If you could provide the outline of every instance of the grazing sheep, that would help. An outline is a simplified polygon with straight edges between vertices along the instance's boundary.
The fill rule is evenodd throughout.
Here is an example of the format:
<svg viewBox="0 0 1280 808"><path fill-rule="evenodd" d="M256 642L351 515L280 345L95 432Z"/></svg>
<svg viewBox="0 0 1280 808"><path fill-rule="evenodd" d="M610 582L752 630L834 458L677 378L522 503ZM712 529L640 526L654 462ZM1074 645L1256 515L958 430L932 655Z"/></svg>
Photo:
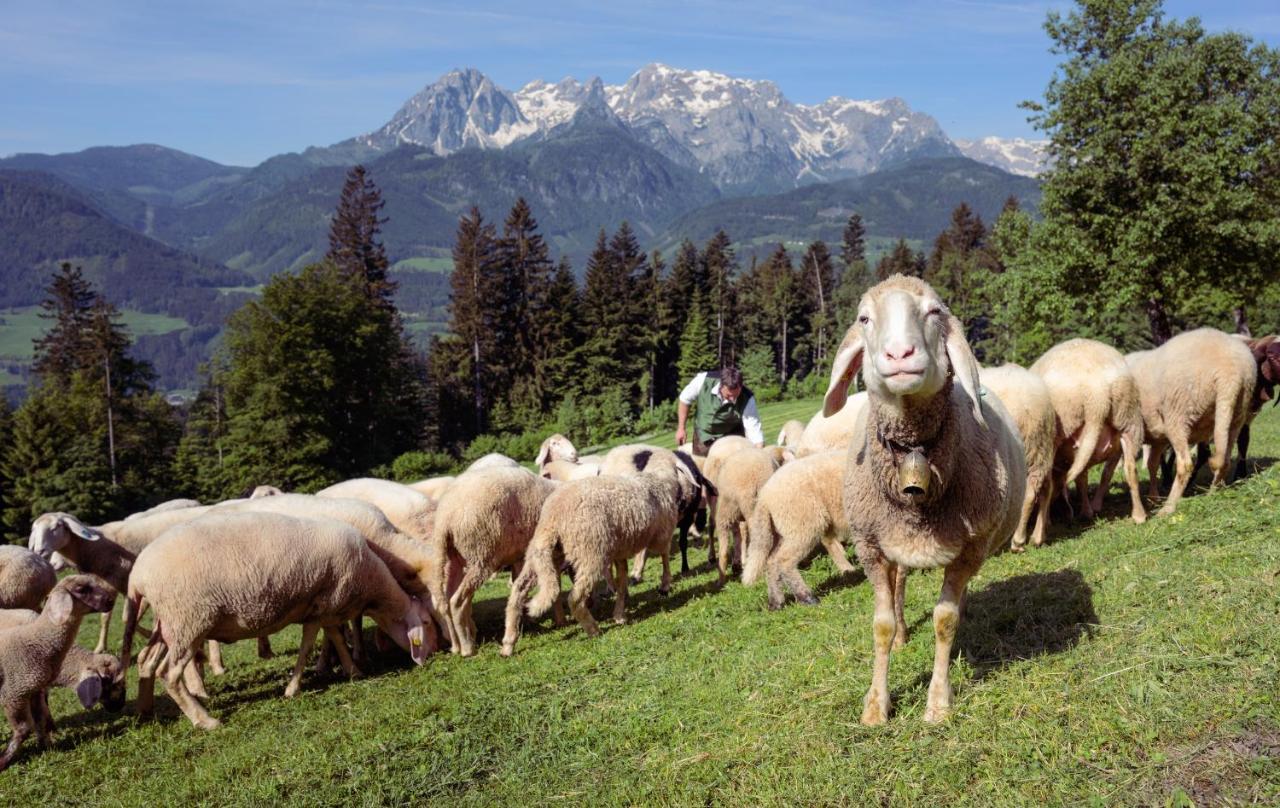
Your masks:
<svg viewBox="0 0 1280 808"><path fill-rule="evenodd" d="M474 656L477 630L472 613L472 603L476 590L498 569L515 565L517 575L546 499L558 487L557 483L527 473L524 469L490 468L461 475L441 505L435 521L432 549L447 565L439 571L440 579L437 585L448 596L441 607L449 627L454 652L466 656Z"/></svg>
<svg viewBox="0 0 1280 808"><path fill-rule="evenodd" d="M452 476L441 476L418 481L407 486L437 502L441 500L456 478Z"/></svg>
<svg viewBox="0 0 1280 808"><path fill-rule="evenodd" d="M734 453L720 469L717 485L718 493L716 500L716 523L720 526L717 563L719 575L718 585L723 586L727 580L730 563L730 540L733 544L732 557L734 566L741 566L750 538L746 523L755 508L760 489L783 463L794 459L794 454L780 446L757 448L753 446Z"/></svg>
<svg viewBox="0 0 1280 808"><path fill-rule="evenodd" d="M838 449L847 449L854 435L859 416L866 406L867 396L864 391L849 397L845 405L838 411L829 416L820 411L811 418L795 447L797 457Z"/></svg>
<svg viewBox="0 0 1280 808"><path fill-rule="evenodd" d="M788 420L780 429L777 441L777 445L789 448L795 449L799 442L803 434L806 425L798 420Z"/></svg>
<svg viewBox="0 0 1280 808"><path fill-rule="evenodd" d="M544 440L534 462L541 470L549 461L562 461L575 464L579 462L579 456L576 448L570 440L562 434L556 433Z"/></svg>
<svg viewBox="0 0 1280 808"><path fill-rule="evenodd" d="M780 609L784 602L783 586L790 590L798 603L815 606L818 601L799 574L799 566L821 542L841 574L857 570L849 561L841 539L849 530L843 504L843 472L847 462L848 450L838 449L807 456L787 463L777 470L760 489L749 523L750 537L742 577L743 585L753 585L767 569L768 603L770 609Z"/></svg>
<svg viewBox="0 0 1280 808"><path fill-rule="evenodd" d="M671 583L669 558L672 533L683 511L698 499L700 486L691 464L650 462L640 474L606 475L564 483L547 498L525 558L524 567L513 583L507 604L502 656L511 656L519 633L521 607L536 582L538 594L528 605L529 615L537 617L549 610L560 594L559 558L565 559L573 568L573 586L568 599L572 613L589 637L599 636L599 628L586 607L586 600L597 584L609 579L612 566L615 592L614 621L623 624L628 580L626 561L646 549L662 557L663 575L659 591L666 595Z"/></svg>
<svg viewBox="0 0 1280 808"><path fill-rule="evenodd" d="M30 623L0 631L0 702L12 730L10 741L0 761L0 772L10 764L23 741L34 729L43 747L51 743L52 721L48 713L44 691L57 680L67 651L73 643L83 615L91 611L101 612L111 608L115 592L97 578L85 575L73 575L65 578L52 589L38 618Z"/></svg>
<svg viewBox="0 0 1280 808"><path fill-rule="evenodd" d="M1258 364L1248 346L1238 339L1215 329L1203 328L1179 334L1155 349L1131 356L1132 371L1139 390L1146 442L1150 445L1147 458L1151 492L1154 497L1158 462L1168 444L1176 456L1176 475L1160 516L1173 513L1191 477L1193 463L1189 447L1198 442L1213 440L1214 452L1209 461L1214 474L1212 486L1224 484L1232 446L1248 419L1255 394Z"/></svg>
<svg viewBox="0 0 1280 808"><path fill-rule="evenodd" d="M681 552L682 574L689 571L687 559L688 535L700 511L709 508L717 490L704 474L706 458L695 456L681 450L673 451L645 444L626 444L614 448L605 457L601 467L600 475L628 475L643 472L651 466L671 471L680 468L685 469L683 473L694 479L700 490L698 495L684 505L677 524L680 533L679 544ZM646 557L645 551L641 551L636 557L632 572L631 583L640 583Z"/></svg>
<svg viewBox="0 0 1280 808"><path fill-rule="evenodd" d="M13 609L38 609L47 594L54 588L56 581L55 569L45 558L29 549L10 545L0 545L0 608Z"/></svg>
<svg viewBox="0 0 1280 808"><path fill-rule="evenodd" d="M744 449L755 447L748 439L742 436L732 435L717 439L708 450L702 468L703 475L718 489L718 478L721 469L731 456ZM706 501L707 521L708 563L714 565L716 561L716 545L715 536L716 532L717 494L707 495Z"/></svg>
<svg viewBox="0 0 1280 808"><path fill-rule="evenodd" d="M1011 418L995 396L980 396L979 367L965 338L963 326L923 280L896 275L867 291L835 357L823 412L835 413L845 404L848 387L860 367L868 394L860 440L849 447L844 484L844 508L860 561L874 592L873 634L875 653L871 685L864 701L863 724L884 724L889 712L888 670L891 646L899 629L899 613L908 569L944 566L942 593L934 610L935 656L924 719L929 722L944 721L952 705L949 665L965 588L988 555L1009 539L1017 524L1026 478L1023 446Z"/></svg>
<svg viewBox="0 0 1280 808"><path fill-rule="evenodd" d="M139 712L150 711L155 674L163 660L169 668L165 676L167 690L194 725L207 730L220 725L186 689L181 673L206 638L227 642L269 635L297 622L304 625L299 655L284 696L297 695L306 658L320 628L329 636L348 670L354 670L336 626L364 610L421 666L426 656L424 620L431 619L422 604L404 591L358 531L347 524L331 520L298 518L271 513L215 513L175 527L139 554L129 581L126 638L128 648L142 601L149 602L157 620L139 675ZM166 654L148 653L161 642L168 648Z"/></svg>
<svg viewBox="0 0 1280 808"><path fill-rule="evenodd" d="M125 522L165 511L197 507L201 505L199 501L192 499L173 499L154 506L152 508L132 514L125 518Z"/></svg>
<svg viewBox="0 0 1280 808"><path fill-rule="evenodd" d="M361 500L379 508L399 531L420 542L429 542L432 535L437 503L429 497L402 484L374 478L359 478L335 484L318 492L314 495L320 497Z"/></svg>
<svg viewBox="0 0 1280 808"><path fill-rule="evenodd" d="M1140 524L1146 521L1146 512L1140 495L1136 461L1138 448L1145 442L1140 400L1136 382L1122 355L1114 348L1093 340L1072 339L1053 347L1037 360L1029 370L1044 379L1054 406L1057 421L1056 430L1055 464L1070 465L1065 477L1066 484L1076 483L1084 517L1088 519L1101 510L1105 489L1100 485L1091 504L1088 497L1086 472L1090 467L1118 454L1123 457L1124 473L1130 491L1133 522Z"/></svg>
<svg viewBox="0 0 1280 808"><path fill-rule="evenodd" d="M494 468L521 468L520 464L515 460L507 456L500 453L489 453L479 458L467 467L464 473Z"/></svg>
<svg viewBox="0 0 1280 808"><path fill-rule="evenodd" d="M542 465L540 469L540 476L546 479L562 482L577 479L596 476L600 474L601 464L582 464L561 460L551 460Z"/></svg>
<svg viewBox="0 0 1280 808"><path fill-rule="evenodd" d="M980 371L980 380L983 387L996 395L1009 413L1018 429L1025 452L1027 478L1020 520L1011 540L1012 552L1021 552L1025 549L1027 528L1033 509L1039 505L1031 540L1033 546L1042 546L1048 524L1053 485L1052 474L1056 436L1056 415L1047 386L1039 376L1017 365L1007 364L996 368L985 368Z"/></svg>
<svg viewBox="0 0 1280 808"><path fill-rule="evenodd" d="M68 649L53 684L74 691L85 709L90 709L101 701L107 709L114 712L123 707L123 698L113 700L111 686L123 669L118 658L110 654L93 652L73 643ZM0 631L17 626L28 624L38 619L39 613L26 609L0 610Z"/></svg>

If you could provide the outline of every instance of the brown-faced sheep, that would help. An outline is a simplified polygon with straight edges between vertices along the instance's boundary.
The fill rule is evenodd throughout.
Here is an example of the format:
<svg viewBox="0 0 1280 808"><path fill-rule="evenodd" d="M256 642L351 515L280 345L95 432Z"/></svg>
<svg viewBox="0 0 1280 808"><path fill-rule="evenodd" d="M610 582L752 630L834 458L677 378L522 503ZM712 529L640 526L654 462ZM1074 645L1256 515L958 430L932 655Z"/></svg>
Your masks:
<svg viewBox="0 0 1280 808"><path fill-rule="evenodd" d="M121 673L122 667L118 658L110 654L93 652L74 643L68 649L53 684L74 691L85 710L90 709L101 701L108 710L116 711L123 707L123 699L113 699L111 695L111 685ZM28 624L38 619L40 613L27 609L0 609L0 631L17 626Z"/></svg>
<svg viewBox="0 0 1280 808"><path fill-rule="evenodd" d="M844 507L859 559L874 592L873 636L875 652L871 686L865 698L861 722L872 725L886 722L889 712L888 665L898 625L895 604L903 599L907 569L944 566L942 592L934 610L935 656L924 719L932 723L944 720L952 707L949 664L965 588L988 555L1008 540L1016 527L1026 479L1023 447L1011 418L994 396L980 397L979 367L965 338L963 326L927 284L916 278L894 276L864 293L856 317L836 355L823 412L834 413L843 406L854 374L861 368L869 399L859 440L850 445L844 483Z"/></svg>

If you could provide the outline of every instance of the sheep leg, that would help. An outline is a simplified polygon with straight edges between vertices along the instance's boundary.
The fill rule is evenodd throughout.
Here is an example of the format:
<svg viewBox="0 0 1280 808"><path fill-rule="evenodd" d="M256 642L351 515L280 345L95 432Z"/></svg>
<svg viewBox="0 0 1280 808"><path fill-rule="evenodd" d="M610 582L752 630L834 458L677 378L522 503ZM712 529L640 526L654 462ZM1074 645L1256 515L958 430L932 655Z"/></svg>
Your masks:
<svg viewBox="0 0 1280 808"><path fill-rule="evenodd" d="M1158 515L1168 515L1173 513L1184 492L1186 487L1190 480L1192 465L1189 446L1186 435L1171 432L1169 438L1175 457L1175 474L1169 494L1162 508L1158 511Z"/></svg>
<svg viewBox="0 0 1280 808"><path fill-rule="evenodd" d="M297 658L292 675L284 692L284 698L293 698L300 690L301 680L306 661L313 647L316 636L320 629L319 623L312 622L304 624L302 637Z"/></svg>
<svg viewBox="0 0 1280 808"><path fill-rule="evenodd" d="M183 670L184 682L189 692L195 697L205 700L209 698L203 679L203 666L196 658Z"/></svg>
<svg viewBox="0 0 1280 808"><path fill-rule="evenodd" d="M350 621L349 629L351 636L351 647L353 660L358 664L363 664L367 659L363 633L363 615L359 614Z"/></svg>
<svg viewBox="0 0 1280 808"><path fill-rule="evenodd" d="M891 705L888 686L888 675L890 656L896 628L891 564L881 557L874 563L863 563L873 589L874 613L872 622L874 655L871 685L865 696L861 722L865 725L881 725L886 723Z"/></svg>
<svg viewBox="0 0 1280 808"><path fill-rule="evenodd" d="M33 723L38 741L42 749L47 749L51 746L54 727L47 699L47 690L41 690L32 697L30 704Z"/></svg>
<svg viewBox="0 0 1280 808"><path fill-rule="evenodd" d="M501 656L508 657L514 653L514 646L520 635L521 614L529 593L536 581L536 577L531 568L527 567L518 577L513 580L506 607L504 633L500 652ZM558 611L560 602L557 596L556 605Z"/></svg>
<svg viewBox="0 0 1280 808"><path fill-rule="evenodd" d="M460 643L459 653L464 657L474 656L477 632L477 628L472 614L474 593L488 578L491 572L487 567L476 565L466 569L457 588L450 597L450 613L454 622L454 629Z"/></svg>
<svg viewBox="0 0 1280 808"><path fill-rule="evenodd" d="M161 626L157 620L151 639L139 654L138 663L139 672L138 691L135 707L137 714L146 716L152 712L154 705L154 689L156 676L167 655L168 650L162 639Z"/></svg>
<svg viewBox="0 0 1280 808"><path fill-rule="evenodd" d="M1146 444L1144 454L1148 476L1148 497L1154 501L1160 497L1159 479L1158 479L1164 447L1164 443Z"/></svg>
<svg viewBox="0 0 1280 808"><path fill-rule="evenodd" d="M672 578L670 563L670 555L669 550L663 553L660 557L662 564L662 577L658 589L659 594L664 597L670 594Z"/></svg>
<svg viewBox="0 0 1280 808"><path fill-rule="evenodd" d="M950 712L952 697L952 691L949 678L950 655L958 627L965 589L972 574L972 568L967 563L953 564L945 569L942 590L934 612L935 644L935 659L924 718L928 723L939 723L945 720Z"/></svg>
<svg viewBox="0 0 1280 808"><path fill-rule="evenodd" d="M765 577L768 592L767 605L770 610L778 610L784 605L785 597L782 584L781 563L775 558L770 558L767 562Z"/></svg>
<svg viewBox="0 0 1280 808"><path fill-rule="evenodd" d="M275 656L271 647L269 637L262 636L257 638L257 654L260 659L271 659Z"/></svg>
<svg viewBox="0 0 1280 808"><path fill-rule="evenodd" d="M846 549L836 535L827 535L822 538L822 543L833 563L841 574L846 574L854 572L858 569L848 559Z"/></svg>
<svg viewBox="0 0 1280 808"><path fill-rule="evenodd" d="M223 675L226 671L222 659L219 643L213 640L207 640L207 655L211 671L215 675Z"/></svg>
<svg viewBox="0 0 1280 808"><path fill-rule="evenodd" d="M689 573L689 566L687 557L689 528L688 526L681 526L679 536L679 546L681 554L681 575Z"/></svg>
<svg viewBox="0 0 1280 808"><path fill-rule="evenodd" d="M1075 479L1076 493L1080 500L1082 518L1087 521L1092 520L1095 515L1093 511L1088 493L1087 482L1087 471L1078 475Z"/></svg>
<svg viewBox="0 0 1280 808"><path fill-rule="evenodd" d="M19 704L4 704L5 713L12 731L10 740L4 754L0 758L0 771L4 770L16 755L19 748L23 742L31 733L35 724L29 702Z"/></svg>
<svg viewBox="0 0 1280 808"><path fill-rule="evenodd" d="M343 636L336 626L323 626L325 635L331 643L348 678L353 680L363 676L362 671L356 666L349 653Z"/></svg>
<svg viewBox="0 0 1280 808"><path fill-rule="evenodd" d="M446 579L445 596L441 601L441 607L443 611L451 647L451 653L460 654L462 646L461 641L458 635L453 611L450 605L452 595L458 588L463 577L464 560L455 553L449 553L445 573Z"/></svg>
<svg viewBox="0 0 1280 808"><path fill-rule="evenodd" d="M1038 494L1037 486L1030 485L1030 478L1027 483L1022 504L1019 521L1011 539L1011 552L1018 553L1025 550L1028 524L1035 506ZM1104 477L1108 476L1104 471Z"/></svg>
<svg viewBox="0 0 1280 808"><path fill-rule="evenodd" d="M1239 432L1236 440L1237 452L1237 462L1232 482L1242 479L1248 475L1247 460L1248 449L1250 441L1250 423L1245 423Z"/></svg>
<svg viewBox="0 0 1280 808"><path fill-rule="evenodd" d="M732 522L726 525L722 525L717 538L717 559L716 564L718 572L717 587L723 587L727 581L730 551L730 541L734 539L736 531L736 523Z"/></svg>
<svg viewBox="0 0 1280 808"><path fill-rule="evenodd" d="M587 635L594 638L600 636L600 629L590 612L586 607L586 602L596 583L596 576L587 574L582 570L578 570L572 587L569 594L568 600L571 612Z"/></svg>
<svg viewBox="0 0 1280 808"><path fill-rule="evenodd" d="M905 588L909 571L907 567L896 563L892 576L895 624L895 633L892 648L897 651L906 645L908 637L908 629L905 619Z"/></svg>
<svg viewBox="0 0 1280 808"><path fill-rule="evenodd" d="M1120 434L1120 440L1124 472L1131 499L1131 517L1136 524L1142 524L1146 521L1147 515L1142 500L1137 469L1137 453L1142 442L1141 437L1128 432Z"/></svg>
<svg viewBox="0 0 1280 808"><path fill-rule="evenodd" d="M100 630L98 639L93 652L99 654L106 652L108 633L112 615L112 611L107 611L100 614Z"/></svg>
<svg viewBox="0 0 1280 808"><path fill-rule="evenodd" d="M1041 483L1037 499L1039 506L1035 526L1032 533L1032 545L1037 547L1042 546L1049 521L1049 517L1052 495L1052 482L1051 475L1047 475Z"/></svg>
<svg viewBox="0 0 1280 808"><path fill-rule="evenodd" d="M792 593L797 603L809 606L817 605L819 601L805 583L798 569L798 564L784 563L779 564L778 573L781 580Z"/></svg>
<svg viewBox="0 0 1280 808"><path fill-rule="evenodd" d="M614 624L621 625L626 624L625 608L627 589L627 570L625 561L617 561L615 565L616 594L613 615Z"/></svg>
<svg viewBox="0 0 1280 808"><path fill-rule="evenodd" d="M637 585L643 582L643 572L647 559L647 548L642 548L634 558L631 572L630 583Z"/></svg>
<svg viewBox="0 0 1280 808"><path fill-rule="evenodd" d="M179 645L170 649L168 669L165 675L166 690L195 727L210 730L220 726L220 722L209 714L200 703L187 689L183 677L185 669L195 656L192 648Z"/></svg>
<svg viewBox="0 0 1280 808"><path fill-rule="evenodd" d="M1107 459L1102 470L1099 483L1094 493L1091 505L1094 512L1099 514L1103 511L1104 498L1109 489L1115 470L1121 459L1121 455L1117 454Z"/></svg>
<svg viewBox="0 0 1280 808"><path fill-rule="evenodd" d="M1234 411L1234 399L1220 396L1215 407L1214 442L1213 452L1208 461L1213 473L1211 489L1219 488L1225 484L1231 451L1239 434L1239 428L1233 424Z"/></svg>

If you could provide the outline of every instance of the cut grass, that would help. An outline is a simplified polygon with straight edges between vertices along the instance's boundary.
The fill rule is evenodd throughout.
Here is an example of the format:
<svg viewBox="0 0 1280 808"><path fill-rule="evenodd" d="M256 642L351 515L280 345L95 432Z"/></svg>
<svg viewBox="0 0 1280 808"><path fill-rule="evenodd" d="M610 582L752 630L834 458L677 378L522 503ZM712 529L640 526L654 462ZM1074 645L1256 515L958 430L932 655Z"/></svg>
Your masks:
<svg viewBox="0 0 1280 808"><path fill-rule="evenodd" d="M871 659L870 591L860 575L838 578L824 555L803 572L822 604L766 612L763 587L713 590L714 573L704 563L663 598L653 591L658 567L651 562L645 584L635 588L628 626L605 625L603 638L588 641L576 627L527 626L513 659L498 657L506 576L488 582L476 598L481 647L473 660L437 655L421 670L390 658L353 683L307 675L300 698L280 698L300 635L295 628L273 638L277 659L257 661L252 642L226 648L228 675L210 678L210 711L226 723L214 734L194 730L165 696L154 721L80 710L68 691L53 694L60 730L54 750L39 754L33 742L0 781L5 801L15 805L201 803L520 805L547 802L653 805L1154 805L1204 803L1280 804L1280 608L1280 466L1280 418L1269 408L1254 425L1253 450L1261 470L1239 485L1187 498L1173 517L1132 525L1120 486L1113 487L1103 519L1089 526L1053 525L1045 548L990 559L973 582L952 668L956 712L945 725L929 727L921 721L932 655L931 611L941 579L937 570L911 576L905 608L912 638L892 659L890 682L895 709L887 727L870 729L858 725ZM91 644L98 625L88 619L80 641ZM765 422L782 421L766 406Z"/></svg>

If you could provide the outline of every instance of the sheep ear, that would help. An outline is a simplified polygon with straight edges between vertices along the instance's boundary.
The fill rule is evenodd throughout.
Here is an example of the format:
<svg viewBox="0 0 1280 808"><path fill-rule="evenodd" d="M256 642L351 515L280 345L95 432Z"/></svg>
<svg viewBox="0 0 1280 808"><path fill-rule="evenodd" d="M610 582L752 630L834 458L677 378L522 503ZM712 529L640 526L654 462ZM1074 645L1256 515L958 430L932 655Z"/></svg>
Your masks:
<svg viewBox="0 0 1280 808"><path fill-rule="evenodd" d="M72 595L64 589L56 588L50 593L45 607L45 611L53 622L58 625L64 625L72 619L74 604Z"/></svg>
<svg viewBox="0 0 1280 808"><path fill-rule="evenodd" d="M95 541L101 538L101 534L97 531L86 526L78 520L70 517L63 517L58 521L74 534L82 539L86 540Z"/></svg>
<svg viewBox="0 0 1280 808"><path fill-rule="evenodd" d="M847 400L849 387L862 364L865 343L860 327L855 323L847 332L839 348L832 367L830 383L824 399L823 413L825 417L830 417L840 410Z"/></svg>
<svg viewBox="0 0 1280 808"><path fill-rule="evenodd" d="M78 697L82 705L85 709L89 709L96 705L101 698L103 690L102 681L100 677L96 675L92 675L83 679L76 685L75 690Z"/></svg>
<svg viewBox="0 0 1280 808"><path fill-rule="evenodd" d="M946 350L955 377L972 401L974 419L983 427L988 427L982 412L980 396L979 365L965 337L963 324L955 315L947 312L947 323Z"/></svg>
<svg viewBox="0 0 1280 808"><path fill-rule="evenodd" d="M550 453L550 445L548 442L544 442L535 460L535 465L541 467L544 465Z"/></svg>

